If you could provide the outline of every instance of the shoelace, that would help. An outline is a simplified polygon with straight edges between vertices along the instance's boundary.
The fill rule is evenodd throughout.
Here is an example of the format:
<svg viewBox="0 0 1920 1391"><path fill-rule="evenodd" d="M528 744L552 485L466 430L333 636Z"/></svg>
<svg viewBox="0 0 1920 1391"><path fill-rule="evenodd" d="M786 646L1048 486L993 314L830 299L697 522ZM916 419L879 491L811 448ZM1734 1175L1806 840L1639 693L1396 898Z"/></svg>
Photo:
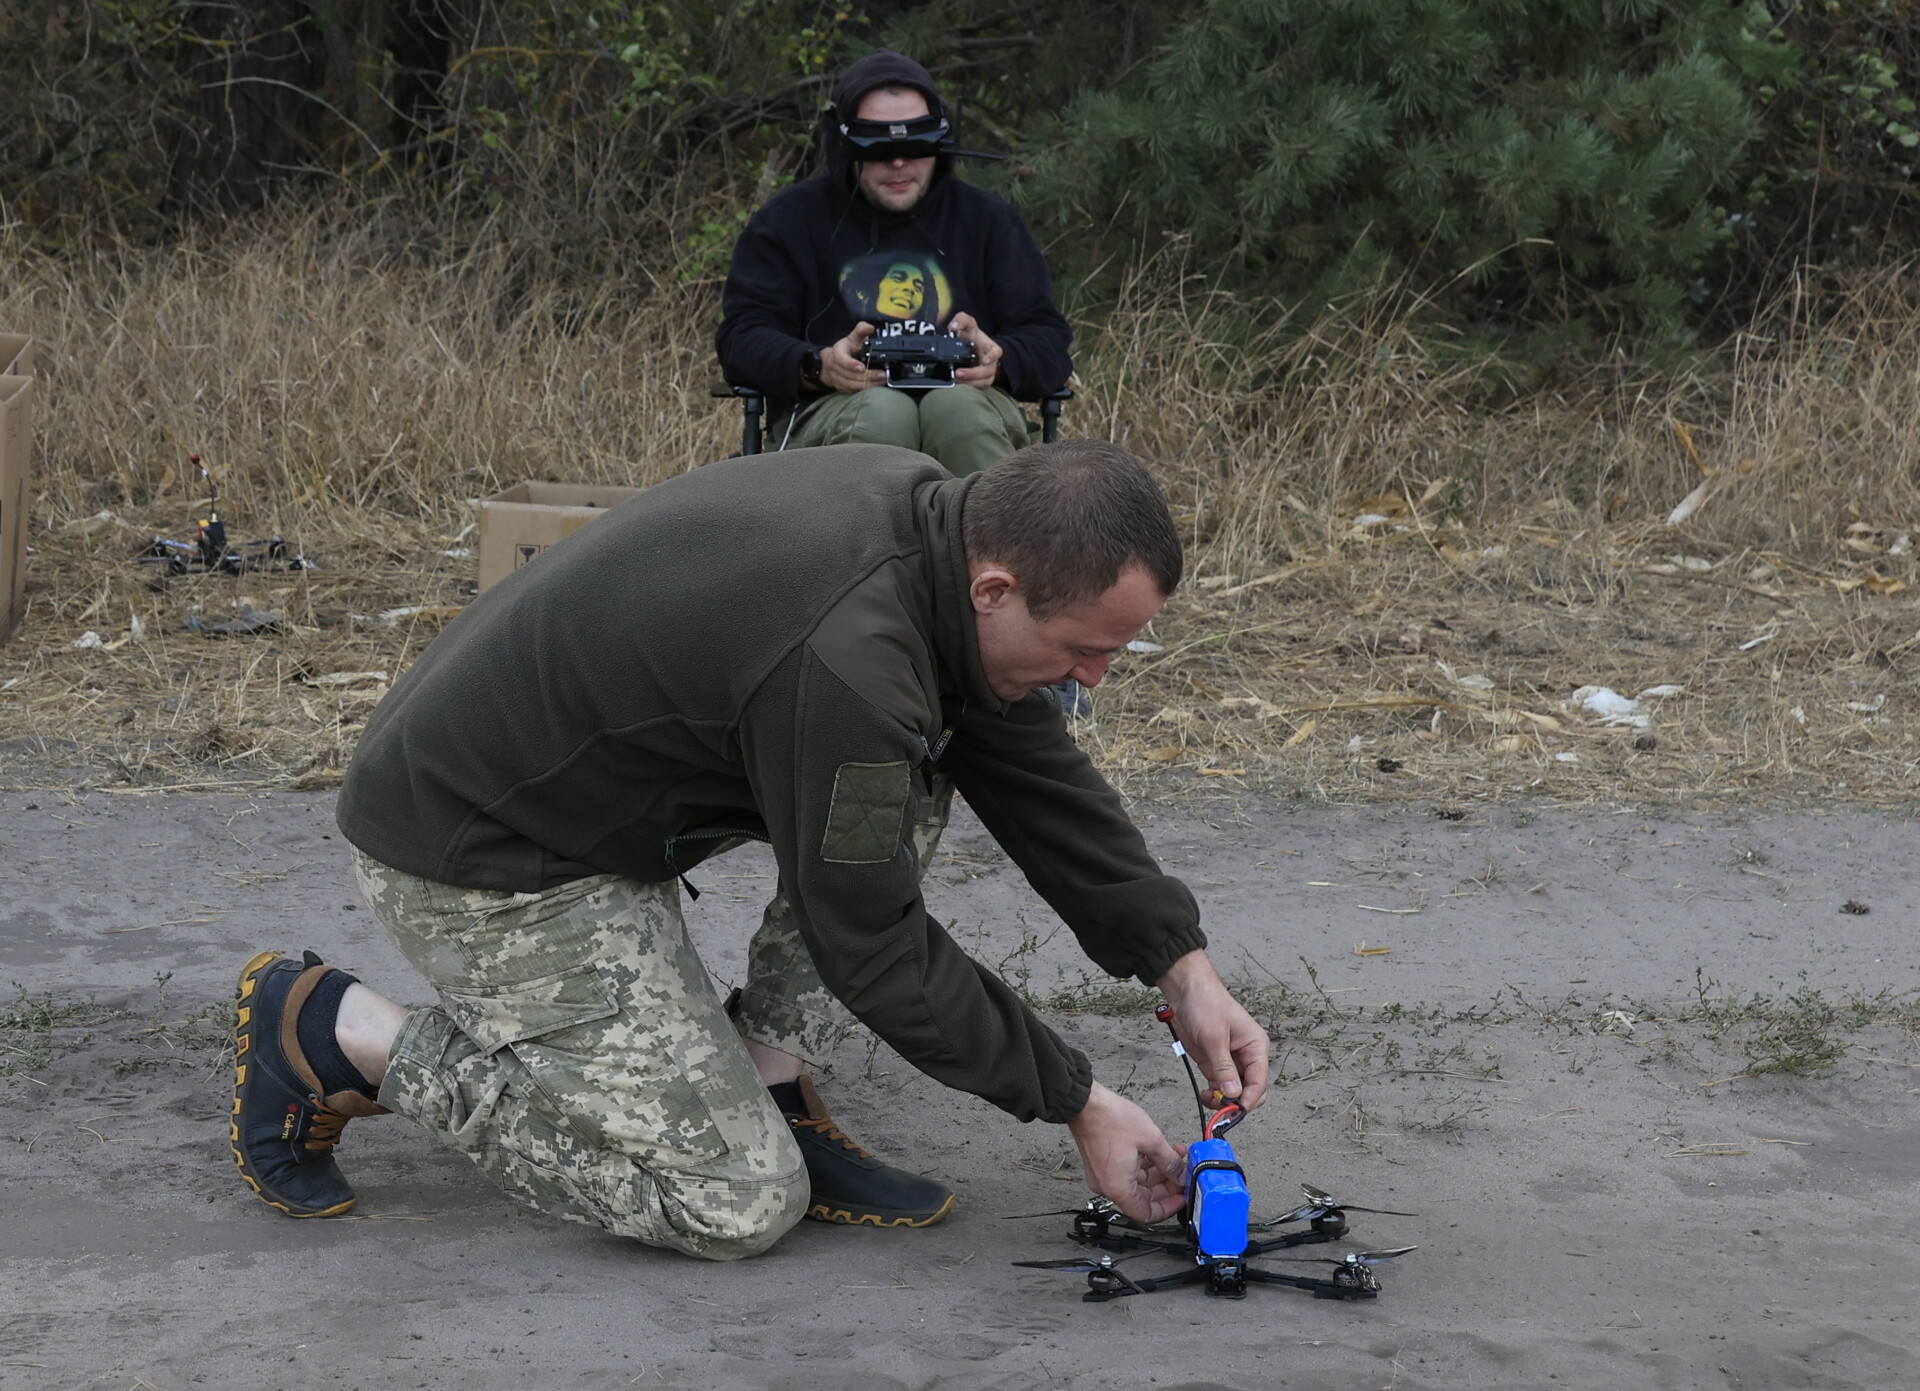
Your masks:
<svg viewBox="0 0 1920 1391"><path fill-rule="evenodd" d="M339 1141L345 1126L351 1118L321 1105L315 1105L304 1148L313 1151L331 1150Z"/></svg>
<svg viewBox="0 0 1920 1391"><path fill-rule="evenodd" d="M786 1118L794 1129L807 1128L815 1131L828 1141L837 1141L861 1158L871 1158L870 1153L840 1129L830 1117L812 1118L790 1115Z"/></svg>

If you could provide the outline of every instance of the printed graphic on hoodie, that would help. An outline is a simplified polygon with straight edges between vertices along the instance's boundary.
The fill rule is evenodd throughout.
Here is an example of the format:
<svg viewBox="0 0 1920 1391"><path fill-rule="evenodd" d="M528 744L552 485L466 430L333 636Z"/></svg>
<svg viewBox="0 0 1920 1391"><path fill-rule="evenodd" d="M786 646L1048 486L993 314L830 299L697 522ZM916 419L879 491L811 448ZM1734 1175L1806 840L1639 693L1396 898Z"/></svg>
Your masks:
<svg viewBox="0 0 1920 1391"><path fill-rule="evenodd" d="M950 281L937 258L919 251L872 252L848 262L841 270L839 284L844 303L856 321L863 320L876 324L878 336L890 337L902 334L928 334L941 332L954 311Z"/></svg>

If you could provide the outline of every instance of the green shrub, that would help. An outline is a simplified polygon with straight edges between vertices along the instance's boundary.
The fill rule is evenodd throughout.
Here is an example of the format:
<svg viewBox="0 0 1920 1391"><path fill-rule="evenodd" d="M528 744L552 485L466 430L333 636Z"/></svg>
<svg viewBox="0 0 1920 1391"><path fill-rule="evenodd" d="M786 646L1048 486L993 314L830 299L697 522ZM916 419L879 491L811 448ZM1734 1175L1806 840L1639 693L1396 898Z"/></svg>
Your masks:
<svg viewBox="0 0 1920 1391"><path fill-rule="evenodd" d="M1445 295L1454 311L1495 326L1533 326L1549 320L1678 335L1707 254L1729 233L1724 199L1740 190L1743 161L1761 127L1751 88L1789 72L1792 49L1772 36L1765 6L1712 0L1594 2L1590 0L1316 0L1205 0L1166 40L1135 80L1111 91L1089 91L1072 104L1025 194L1026 206L1054 230L1101 228L1091 242L1062 237L1089 267L1177 232L1188 236L1226 282L1325 301L1377 280L1406 276Z"/></svg>

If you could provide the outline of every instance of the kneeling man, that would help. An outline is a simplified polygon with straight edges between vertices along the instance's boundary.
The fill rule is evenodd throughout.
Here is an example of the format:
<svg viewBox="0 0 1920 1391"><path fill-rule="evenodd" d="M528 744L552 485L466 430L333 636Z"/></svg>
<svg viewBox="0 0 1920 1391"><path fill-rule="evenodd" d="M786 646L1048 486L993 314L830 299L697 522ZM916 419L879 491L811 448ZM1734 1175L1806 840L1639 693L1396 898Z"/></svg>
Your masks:
<svg viewBox="0 0 1920 1391"><path fill-rule="evenodd" d="M1090 1063L947 935L919 890L957 789L1101 969L1157 986L1174 1006L1185 1043L1211 1084L1252 1106L1266 1091L1268 1040L1209 965L1193 895L1156 865L1116 795L1071 740L1050 686L1069 678L1094 686L1181 579L1181 546L1159 489L1138 461L1112 444L1079 440L1026 448L982 473L955 479L925 456L889 446L846 445L718 462L647 489L481 595L432 643L373 713L337 809L371 909L439 998L411 1012L320 961L260 952L240 976L233 1153L259 1197L290 1216L334 1216L355 1201L333 1152L347 1119L397 1111L438 1132L505 1189L538 1210L703 1258L732 1259L763 1251L800 1220L924 1227L953 1208L944 1186L876 1159L836 1127L809 1079L855 1018L928 1075L1020 1117L1070 1127L1090 1185L1139 1220L1163 1219L1181 1206L1182 1158L1143 1110L1099 1084ZM770 844L779 873L740 988L722 1000L689 942L679 904L710 858L750 839Z"/></svg>

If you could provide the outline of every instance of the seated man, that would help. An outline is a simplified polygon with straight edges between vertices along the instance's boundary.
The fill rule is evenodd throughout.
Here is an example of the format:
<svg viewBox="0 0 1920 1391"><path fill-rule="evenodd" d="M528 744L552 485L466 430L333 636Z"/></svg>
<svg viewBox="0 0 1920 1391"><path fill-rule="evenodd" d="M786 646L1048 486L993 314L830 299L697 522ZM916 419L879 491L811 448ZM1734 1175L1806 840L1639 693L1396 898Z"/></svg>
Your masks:
<svg viewBox="0 0 1920 1391"><path fill-rule="evenodd" d="M925 69L900 54L882 49L852 64L838 85L826 136L827 172L780 193L751 218L734 250L715 344L727 381L766 393L774 449L850 442L888 443L930 454L957 476L979 471L1028 442L1026 423L1014 399L1035 400L1064 386L1070 373L1070 327L1052 303L1045 260L1017 213L1003 200L954 178L945 112ZM951 334L972 344L979 365L954 370L955 387L896 389L861 359L873 336Z"/></svg>
<svg viewBox="0 0 1920 1391"><path fill-rule="evenodd" d="M947 1215L954 1197L940 1182L883 1164L838 1130L804 1072L824 1065L855 1018L933 1079L989 1100L1018 1118L1068 1126L1092 1187L1144 1222L1182 1206L1182 1158L1142 1109L1096 1082L1092 1066L948 935L919 892L956 787L1101 969L1156 985L1173 1005L1186 1047L1213 1086L1256 1105L1267 1088L1268 1040L1210 967L1193 895L1157 867L1115 793L1074 745L1044 686L1070 674L1091 686L1179 582L1180 541L1157 486L1132 455L1100 441L1031 446L981 474L954 480L923 455L857 444L723 461L647 488L479 596L423 653L368 720L337 808L370 909L439 997L410 1012L321 961L260 952L240 974L231 1146L243 1176L265 1202L295 1217L335 1215L355 1200L332 1155L347 1118L396 1111L439 1133L507 1191L542 1212L699 1257L727 1260L763 1251L802 1217L849 1224L922 1227ZM779 886L750 945L742 987L723 1003L687 936L679 891L707 859L752 838L772 845Z"/></svg>

